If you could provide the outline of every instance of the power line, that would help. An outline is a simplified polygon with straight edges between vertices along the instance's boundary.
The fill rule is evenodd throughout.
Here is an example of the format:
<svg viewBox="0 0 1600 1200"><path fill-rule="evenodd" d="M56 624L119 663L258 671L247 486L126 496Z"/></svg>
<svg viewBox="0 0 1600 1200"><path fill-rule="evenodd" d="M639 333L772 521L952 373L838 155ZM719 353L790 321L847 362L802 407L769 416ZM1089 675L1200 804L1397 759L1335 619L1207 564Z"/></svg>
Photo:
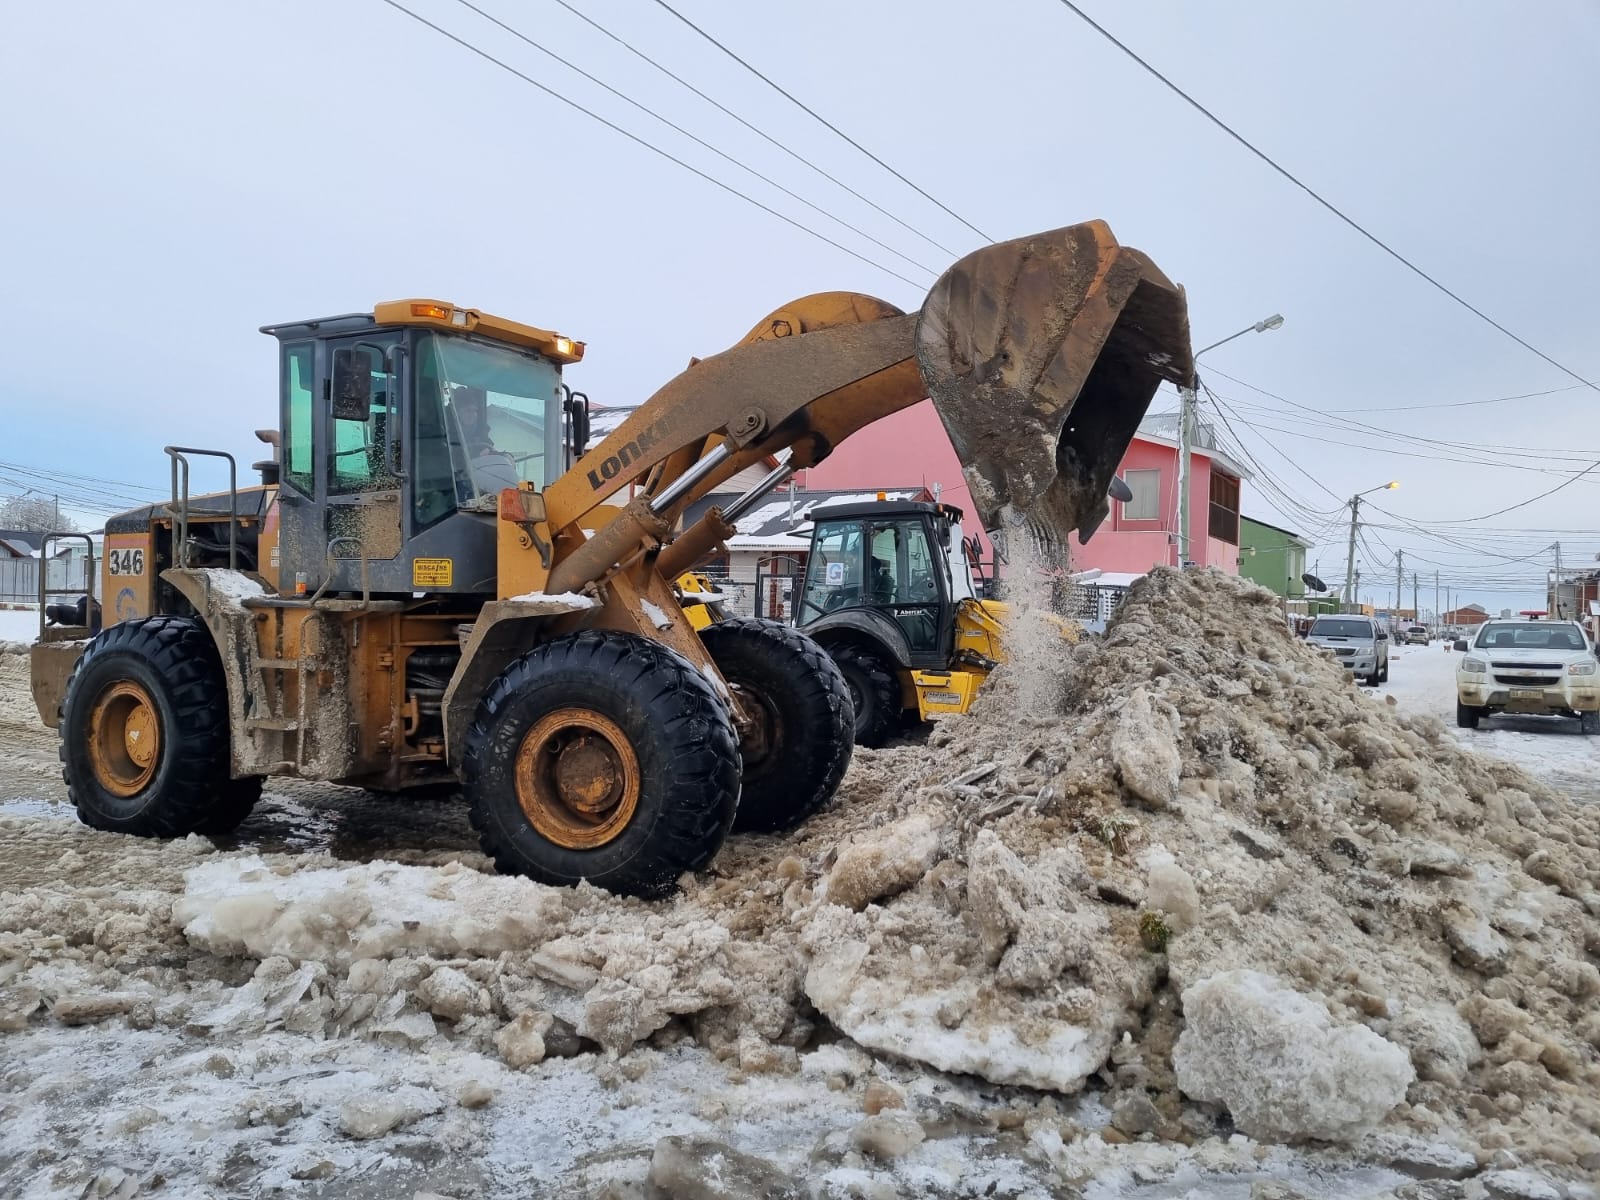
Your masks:
<svg viewBox="0 0 1600 1200"><path fill-rule="evenodd" d="M1564 489L1581 478L1600 468L1600 461L1596 461L1583 471L1547 490L1519 502L1474 518L1453 519L1438 522L1444 524L1468 524L1498 516L1519 509ZM1388 516L1395 517L1393 513L1373 505Z"/></svg>
<svg viewBox="0 0 1600 1200"><path fill-rule="evenodd" d="M565 0L554 0L564 9L737 122L773 146L924 241L952 257L956 256L958 252L944 245L771 135L636 47Z"/></svg>
<svg viewBox="0 0 1600 1200"><path fill-rule="evenodd" d="M1326 409L1329 414L1348 414L1374 412L1401 412L1446 409L1496 404L1563 393L1582 388L1585 384L1573 384L1565 387L1527 393L1485 399L1415 405L1386 406L1373 408Z"/></svg>
<svg viewBox="0 0 1600 1200"><path fill-rule="evenodd" d="M654 0L658 5L722 52L870 159L981 238L990 243L992 238L840 129L675 9L664 0Z"/></svg>
<svg viewBox="0 0 1600 1200"><path fill-rule="evenodd" d="M476 5L472 0L457 0L461 5L609 93L742 170L823 216L932 276L937 276L939 272L909 256L762 173L606 82Z"/></svg>
<svg viewBox="0 0 1600 1200"><path fill-rule="evenodd" d="M703 171L565 96L463 38L438 25L394 0L380 0L385 4L569 107L592 119L642 147L791 226L913 287L922 288L923 284L839 242Z"/></svg>
<svg viewBox="0 0 1600 1200"><path fill-rule="evenodd" d="M1245 138L1090 16L1072 0L1060 0L1061 3L1224 133L1350 228L1440 292L1539 358L1590 389L1600 391L1600 386L1547 354L1469 302L1365 228Z"/></svg>

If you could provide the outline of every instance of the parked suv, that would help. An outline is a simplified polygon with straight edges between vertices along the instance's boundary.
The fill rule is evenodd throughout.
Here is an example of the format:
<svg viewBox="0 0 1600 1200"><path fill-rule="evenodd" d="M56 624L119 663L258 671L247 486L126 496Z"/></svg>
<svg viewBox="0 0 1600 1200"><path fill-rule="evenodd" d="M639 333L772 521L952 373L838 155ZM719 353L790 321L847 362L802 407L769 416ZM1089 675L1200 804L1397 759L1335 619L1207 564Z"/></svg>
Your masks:
<svg viewBox="0 0 1600 1200"><path fill-rule="evenodd" d="M1389 657L1389 641L1387 632L1370 617L1359 615L1319 616L1313 624L1307 638L1308 642L1332 653L1340 664L1371 687L1388 679Z"/></svg>
<svg viewBox="0 0 1600 1200"><path fill-rule="evenodd" d="M1455 649L1466 652L1457 667L1457 724L1463 728L1476 728L1482 716L1497 712L1544 715L1562 715L1580 719L1584 734L1600 733L1600 669L1595 646L1579 623L1568 621L1526 620L1493 620L1485 623L1468 640L1457 640Z"/></svg>
<svg viewBox="0 0 1600 1200"><path fill-rule="evenodd" d="M1430 635L1426 627L1420 626L1411 626L1405 633L1405 640L1407 644L1415 644L1428 645L1430 641Z"/></svg>

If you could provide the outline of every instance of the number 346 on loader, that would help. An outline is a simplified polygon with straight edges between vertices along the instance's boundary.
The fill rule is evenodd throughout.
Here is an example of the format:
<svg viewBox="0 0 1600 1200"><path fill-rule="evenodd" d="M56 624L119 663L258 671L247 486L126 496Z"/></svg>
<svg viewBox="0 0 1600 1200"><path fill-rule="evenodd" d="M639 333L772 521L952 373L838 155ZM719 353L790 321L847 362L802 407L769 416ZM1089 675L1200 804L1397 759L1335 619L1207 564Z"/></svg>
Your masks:
<svg viewBox="0 0 1600 1200"><path fill-rule="evenodd" d="M246 817L269 775L395 790L461 788L483 847L501 869L559 885L586 880L619 892L657 896L712 859L731 828L779 832L831 800L853 750L851 693L829 658L806 634L770 621L737 618L693 629L672 583L733 533L733 522L793 472L818 463L854 430L931 396L957 449L980 517L992 529L1006 508L1056 540L1100 521L1109 480L1161 380L1186 381L1192 369L1184 295L1142 253L1119 246L1104 223L1091 222L982 248L950 267L914 314L854 292L810 295L769 314L734 348L692 364L589 449L587 399L561 382L584 345L548 331L432 300L384 303L369 312L266 327L281 345L280 423L260 486L189 496L190 448L172 447L173 500L108 520L103 630L53 628L33 653L33 692L45 723L59 726L65 777L80 818L98 829L165 837L228 831ZM785 462L729 505L682 529L682 514L695 500L775 454Z"/></svg>

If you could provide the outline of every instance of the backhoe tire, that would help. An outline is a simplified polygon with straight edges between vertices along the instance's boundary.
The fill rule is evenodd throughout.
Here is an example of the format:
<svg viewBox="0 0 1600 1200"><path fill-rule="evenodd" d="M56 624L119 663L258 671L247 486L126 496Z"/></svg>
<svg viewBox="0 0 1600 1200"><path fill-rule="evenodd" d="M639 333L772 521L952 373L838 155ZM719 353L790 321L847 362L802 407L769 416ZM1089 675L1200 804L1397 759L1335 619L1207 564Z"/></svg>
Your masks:
<svg viewBox="0 0 1600 1200"><path fill-rule="evenodd" d="M220 659L211 635L197 618L167 615L121 622L97 635L76 664L62 707L60 757L69 795L83 823L97 829L151 837L182 837L195 832L225 832L244 819L260 794L260 779L233 780L229 776L228 696Z"/></svg>
<svg viewBox="0 0 1600 1200"><path fill-rule="evenodd" d="M730 618L700 631L701 640L730 688L745 702L757 727L741 745L742 789L733 827L736 832L772 833L793 828L827 805L835 794L851 758L854 743L853 708L847 682L829 655L806 635L780 622L759 618Z"/></svg>
<svg viewBox="0 0 1600 1200"><path fill-rule="evenodd" d="M857 744L869 747L881 747L895 731L900 719L901 709L899 688L892 669L871 650L845 644L829 651L847 684L854 709L854 737Z"/></svg>
<svg viewBox="0 0 1600 1200"><path fill-rule="evenodd" d="M674 650L638 636L611 631L585 631L546 643L512 661L487 689L464 740L463 787L481 846L500 870L562 887L586 881L618 893L656 899L672 892L681 874L701 869L714 857L732 826L740 789L740 757L729 708L698 669Z"/></svg>

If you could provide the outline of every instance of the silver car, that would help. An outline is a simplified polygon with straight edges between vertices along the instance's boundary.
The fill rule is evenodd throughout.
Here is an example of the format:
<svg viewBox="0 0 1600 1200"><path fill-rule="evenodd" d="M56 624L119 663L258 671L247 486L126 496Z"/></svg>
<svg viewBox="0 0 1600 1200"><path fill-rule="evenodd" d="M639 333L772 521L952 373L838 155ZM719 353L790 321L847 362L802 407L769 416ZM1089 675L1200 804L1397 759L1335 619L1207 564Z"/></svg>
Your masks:
<svg viewBox="0 0 1600 1200"><path fill-rule="evenodd" d="M1308 642L1330 652L1343 667L1369 686L1376 686L1389 678L1389 640L1387 631L1370 617L1352 614L1323 616L1315 619L1307 638Z"/></svg>

